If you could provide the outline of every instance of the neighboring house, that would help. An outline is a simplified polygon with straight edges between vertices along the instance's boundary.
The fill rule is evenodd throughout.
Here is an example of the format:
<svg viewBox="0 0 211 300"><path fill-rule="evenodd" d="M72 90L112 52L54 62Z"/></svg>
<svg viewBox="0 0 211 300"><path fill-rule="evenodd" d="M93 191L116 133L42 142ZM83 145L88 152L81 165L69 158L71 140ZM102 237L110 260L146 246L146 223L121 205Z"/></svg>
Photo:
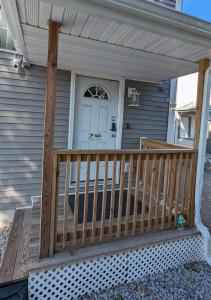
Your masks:
<svg viewBox="0 0 211 300"><path fill-rule="evenodd" d="M176 108L175 131L175 143L185 146L189 147L193 147L194 136L195 132L195 121L196 105L197 91L198 77L198 73L195 73L184 76L177 79L176 103ZM211 153L211 146L210 141L211 131L210 133L211 127L211 102L210 102L208 122L207 143L207 153Z"/></svg>

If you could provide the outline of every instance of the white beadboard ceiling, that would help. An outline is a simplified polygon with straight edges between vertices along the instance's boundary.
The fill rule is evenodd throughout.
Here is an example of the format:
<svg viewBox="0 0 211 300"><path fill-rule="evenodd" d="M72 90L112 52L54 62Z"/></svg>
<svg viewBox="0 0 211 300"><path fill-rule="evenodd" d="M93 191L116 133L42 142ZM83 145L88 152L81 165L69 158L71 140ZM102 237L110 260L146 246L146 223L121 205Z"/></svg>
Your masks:
<svg viewBox="0 0 211 300"><path fill-rule="evenodd" d="M65 69L80 69L106 73L117 76L148 81L158 81L169 78L171 78L197 71L196 62L200 59L208 56L208 46L192 43L159 33L141 29L137 26L122 22L113 17L109 18L98 14L91 14L81 10L67 8L43 1L35 0L16 0L17 7L27 54L30 61L34 63L46 65L47 55L48 20L55 20L61 22L61 26L59 42L59 67Z"/></svg>

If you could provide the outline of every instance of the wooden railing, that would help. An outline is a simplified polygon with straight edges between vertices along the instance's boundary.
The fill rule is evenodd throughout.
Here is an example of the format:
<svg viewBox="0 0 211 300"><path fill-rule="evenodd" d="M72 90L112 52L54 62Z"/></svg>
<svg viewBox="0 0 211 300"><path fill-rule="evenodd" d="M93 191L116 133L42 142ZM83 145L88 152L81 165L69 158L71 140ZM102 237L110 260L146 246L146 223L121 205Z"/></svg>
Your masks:
<svg viewBox="0 0 211 300"><path fill-rule="evenodd" d="M140 149L191 149L180 145L175 144L171 144L166 142L155 140L144 139L140 139Z"/></svg>
<svg viewBox="0 0 211 300"><path fill-rule="evenodd" d="M62 150L54 151L53 170L53 182L51 213L50 255L63 249L69 249L140 234L154 230L163 230L176 227L178 212L184 213L187 226L193 226L193 191L192 187L195 167L195 151L188 149L176 149L112 150Z"/></svg>

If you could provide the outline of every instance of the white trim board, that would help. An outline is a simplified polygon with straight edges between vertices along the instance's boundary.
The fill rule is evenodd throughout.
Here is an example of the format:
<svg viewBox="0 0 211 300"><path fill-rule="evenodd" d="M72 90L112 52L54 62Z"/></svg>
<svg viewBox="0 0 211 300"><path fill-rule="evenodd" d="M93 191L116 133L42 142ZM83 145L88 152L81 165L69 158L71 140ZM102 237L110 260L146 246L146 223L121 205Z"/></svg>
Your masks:
<svg viewBox="0 0 211 300"><path fill-rule="evenodd" d="M90 72L79 70L73 70L71 73L71 77L70 98L69 120L68 141L68 149L73 149L74 124L75 99L76 91L76 85L77 75L100 78L110 80L115 80L119 82L119 94L117 114L117 126L116 145L116 149L121 149L122 139L123 116L124 110L124 103L125 83L125 79L111 76L110 75L92 72Z"/></svg>

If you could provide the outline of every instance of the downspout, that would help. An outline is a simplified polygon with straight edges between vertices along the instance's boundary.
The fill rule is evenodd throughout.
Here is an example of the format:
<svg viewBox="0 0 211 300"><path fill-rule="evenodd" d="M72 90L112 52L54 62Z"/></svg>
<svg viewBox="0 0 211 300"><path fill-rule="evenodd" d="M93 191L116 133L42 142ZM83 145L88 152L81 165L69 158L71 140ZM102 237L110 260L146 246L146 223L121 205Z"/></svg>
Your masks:
<svg viewBox="0 0 211 300"><path fill-rule="evenodd" d="M201 119L201 127L199 143L198 151L197 170L196 177L195 200L195 223L197 228L201 233L203 237L205 250L205 255L207 263L211 266L211 236L209 231L207 227L203 225L201 218L201 212L200 214L201 204L201 200L203 184L204 170L205 159L206 151L206 142L205 142L207 134L208 120L208 112L210 96L210 84L211 82L209 76L211 72L211 67L210 65L206 71L204 87L203 102L202 112Z"/></svg>

